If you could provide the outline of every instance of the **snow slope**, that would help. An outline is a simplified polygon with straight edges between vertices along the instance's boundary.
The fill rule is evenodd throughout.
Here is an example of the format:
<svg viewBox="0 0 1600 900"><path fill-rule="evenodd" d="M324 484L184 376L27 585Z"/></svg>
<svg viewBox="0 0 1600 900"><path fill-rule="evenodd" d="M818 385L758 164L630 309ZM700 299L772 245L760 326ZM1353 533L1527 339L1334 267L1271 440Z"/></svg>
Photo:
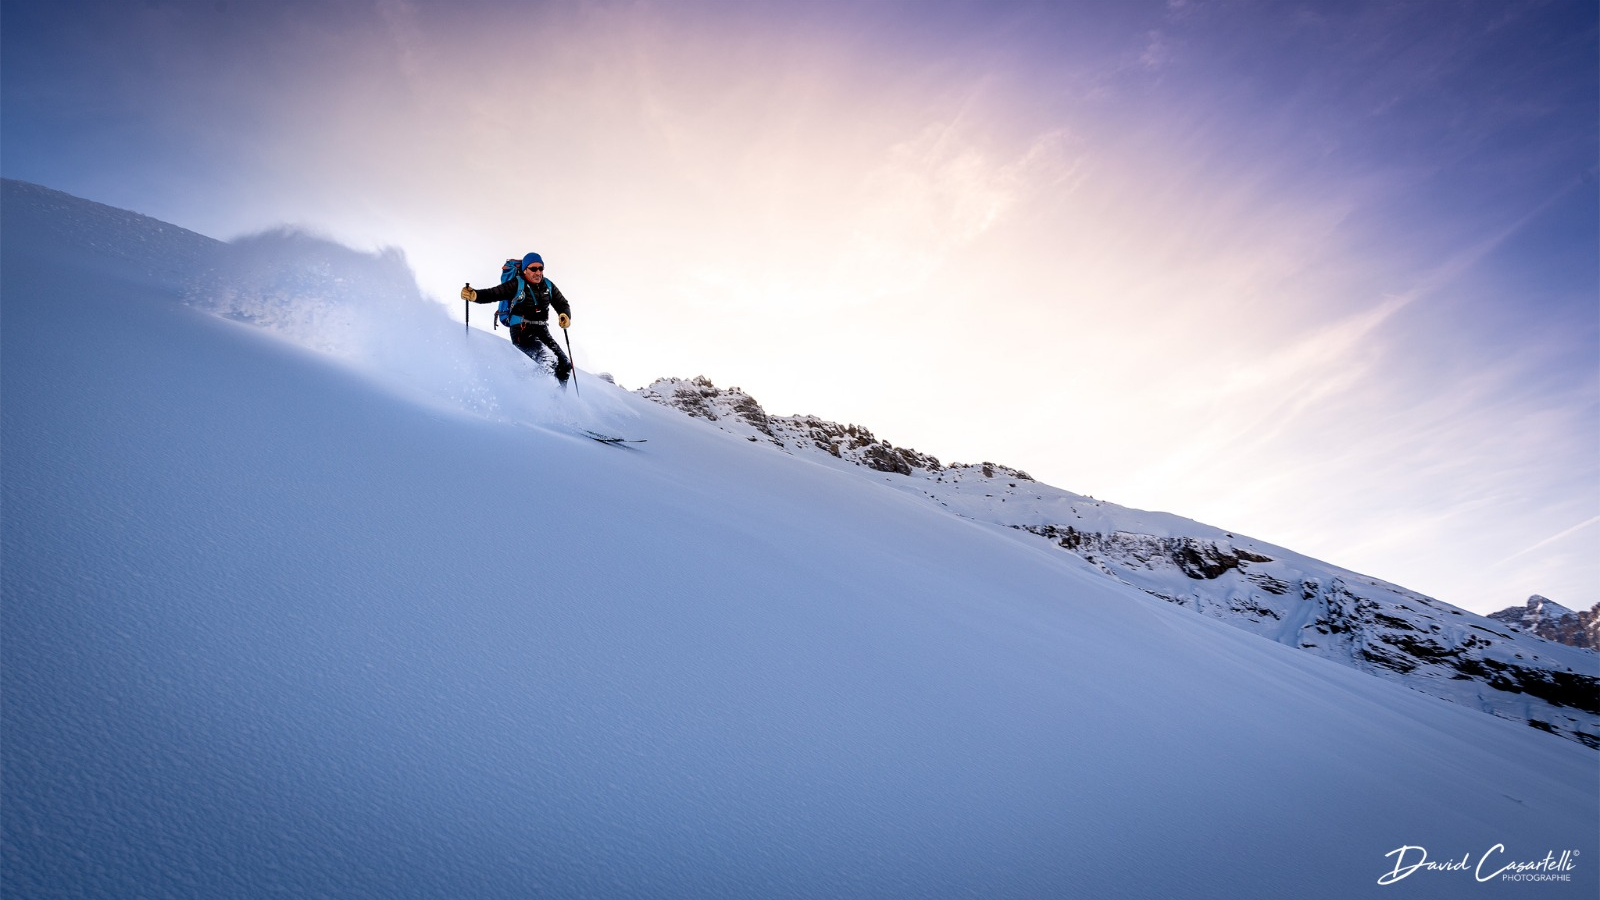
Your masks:
<svg viewBox="0 0 1600 900"><path fill-rule="evenodd" d="M805 416L774 417L740 388L720 388L704 379L662 379L638 392L641 396L680 410L734 436L874 480L930 502L954 516L1025 530L1086 561L1108 578L1269 639L1436 696L1600 748L1600 655L1537 628L1543 605L1485 618L1408 590L1251 538L1170 514L1131 509L1036 482L1024 472L994 463L944 465L935 457L879 439L868 430ZM1568 633L1582 633L1578 615L1548 603L1548 623L1564 623Z"/></svg>
<svg viewBox="0 0 1600 900"><path fill-rule="evenodd" d="M6 181L0 203L0 446L3 528L3 888L9 897L1126 897L1595 896L1598 840L1595 754L1578 744L1407 690L1167 605L1022 532L932 512L926 501L805 459L763 452L587 375L581 398L554 394L504 341L449 321L394 274L402 262L284 234L236 247L34 187ZM1432 861L1540 862L1566 880L1534 885L1431 869L1380 887L1405 846L1425 847ZM650 438L633 451L571 436L579 422Z"/></svg>

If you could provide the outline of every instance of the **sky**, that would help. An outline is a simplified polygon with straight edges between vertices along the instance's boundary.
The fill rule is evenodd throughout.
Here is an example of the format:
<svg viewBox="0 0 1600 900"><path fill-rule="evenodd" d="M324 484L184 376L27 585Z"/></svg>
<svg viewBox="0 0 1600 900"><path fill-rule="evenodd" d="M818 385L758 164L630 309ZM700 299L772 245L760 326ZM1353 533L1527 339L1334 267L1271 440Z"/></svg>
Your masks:
<svg viewBox="0 0 1600 900"><path fill-rule="evenodd" d="M365 249L397 247L443 315L461 316L460 284L493 284L501 259L536 249L572 304L576 362L634 388L671 374L742 386L774 414L807 413L854 424L949 462L1000 461L1064 489L1221 525L1485 613L1542 594L1575 609L1600 601L1600 53L1593 2L861 2L107 2L2 3L0 16L0 172L229 240L288 225Z"/></svg>

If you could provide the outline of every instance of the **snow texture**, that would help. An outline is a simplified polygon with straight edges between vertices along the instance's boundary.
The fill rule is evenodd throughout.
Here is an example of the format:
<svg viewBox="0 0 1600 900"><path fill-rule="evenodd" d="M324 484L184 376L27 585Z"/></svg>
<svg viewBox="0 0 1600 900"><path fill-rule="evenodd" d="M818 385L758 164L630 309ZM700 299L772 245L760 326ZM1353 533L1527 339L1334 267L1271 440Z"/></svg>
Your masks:
<svg viewBox="0 0 1600 900"><path fill-rule="evenodd" d="M1596 754L1580 744L1414 692L1183 610L1115 581L1027 532L938 513L923 499L802 458L762 451L581 372L582 397L558 394L503 338L463 328L420 298L395 254L359 254L299 235L270 235L228 246L155 221L9 181L3 194L3 405L3 869L6 896L160 898L893 897L1596 896ZM1488 854L1492 867L1579 851L1564 880L1534 885L1431 869L1379 886L1408 844L1439 862ZM571 433L578 426L650 438L642 450L605 446Z"/></svg>

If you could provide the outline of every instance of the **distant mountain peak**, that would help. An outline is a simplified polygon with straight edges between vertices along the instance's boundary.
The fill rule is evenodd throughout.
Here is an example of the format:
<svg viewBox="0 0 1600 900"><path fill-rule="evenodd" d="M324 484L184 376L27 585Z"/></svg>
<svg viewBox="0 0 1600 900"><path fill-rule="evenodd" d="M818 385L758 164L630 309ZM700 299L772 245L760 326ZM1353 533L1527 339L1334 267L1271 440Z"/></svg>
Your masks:
<svg viewBox="0 0 1600 900"><path fill-rule="evenodd" d="M1600 650L1600 602L1589 610L1577 612L1537 594L1530 597L1524 607L1512 607L1491 614L1487 617L1517 630L1569 645L1594 650Z"/></svg>

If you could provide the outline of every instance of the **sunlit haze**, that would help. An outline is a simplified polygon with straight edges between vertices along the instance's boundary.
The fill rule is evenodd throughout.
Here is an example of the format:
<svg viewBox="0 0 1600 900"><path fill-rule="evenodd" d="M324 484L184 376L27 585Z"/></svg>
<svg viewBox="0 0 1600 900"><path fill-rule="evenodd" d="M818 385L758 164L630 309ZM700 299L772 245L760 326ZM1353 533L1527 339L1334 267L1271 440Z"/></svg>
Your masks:
<svg viewBox="0 0 1600 900"><path fill-rule="evenodd" d="M744 2L3 2L2 173L226 239L292 225L362 248L399 247L442 316L462 316L459 287L495 283L500 260L535 249L572 303L576 363L634 388L671 374L742 386L774 414L815 413L953 462L1000 461L1059 487L1232 529L1486 613L1539 594L1586 609L1600 584L1600 55L1594 2L1248 2L1101 0L1044 3ZM71 294L94 286L90 271L60 273L59 303L62 328L76 328Z"/></svg>

